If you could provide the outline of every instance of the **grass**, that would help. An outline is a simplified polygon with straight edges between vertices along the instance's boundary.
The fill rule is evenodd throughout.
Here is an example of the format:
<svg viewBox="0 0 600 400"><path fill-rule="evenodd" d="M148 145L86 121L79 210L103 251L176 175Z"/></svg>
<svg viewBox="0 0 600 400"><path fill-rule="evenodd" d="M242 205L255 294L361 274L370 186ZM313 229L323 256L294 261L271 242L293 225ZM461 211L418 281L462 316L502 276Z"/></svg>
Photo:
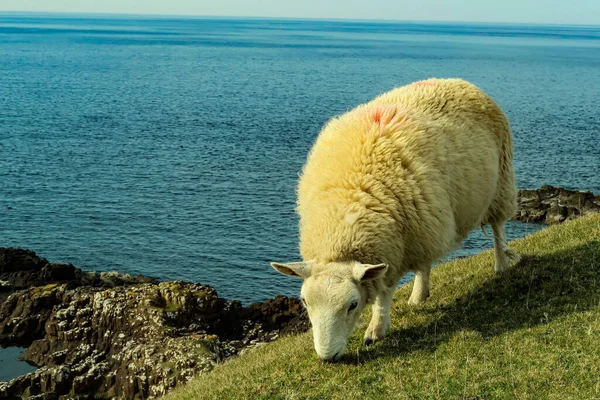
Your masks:
<svg viewBox="0 0 600 400"><path fill-rule="evenodd" d="M324 399L384 398L389 399L600 399L600 213L546 229L510 244L524 259L507 272L499 275L493 274L493 256L491 251L446 263L433 270L431 279L432 295L425 305L410 308L406 303L411 289L410 285L397 291L392 312L392 327L385 340L369 348L361 346L362 336L370 315L366 314L351 338L346 355L336 364L322 363L313 351L311 333L282 339L218 366L210 373L197 377L188 384L174 390L166 399Z"/></svg>

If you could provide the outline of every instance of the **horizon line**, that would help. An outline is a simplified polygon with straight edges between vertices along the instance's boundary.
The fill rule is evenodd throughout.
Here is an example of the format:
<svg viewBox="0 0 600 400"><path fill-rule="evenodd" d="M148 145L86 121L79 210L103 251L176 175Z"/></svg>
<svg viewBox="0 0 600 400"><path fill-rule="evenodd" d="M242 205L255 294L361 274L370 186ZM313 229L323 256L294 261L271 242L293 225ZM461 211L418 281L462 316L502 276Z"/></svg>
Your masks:
<svg viewBox="0 0 600 400"><path fill-rule="evenodd" d="M351 22L378 23L441 23L460 24L513 25L566 26L591 27L596 27L600 28L600 24L570 23L544 22L525 22L487 21L444 20L416 20L378 19L345 18L325 17L301 17L279 16L246 16L224 15L181 14L138 13L112 12L100 12L94 11L90 12L72 11L43 11L31 10L27 11L15 10L0 10L0 14L40 14L63 15L78 15L116 17L138 17L171 18L204 19L244 19L267 20L288 20L311 21Z"/></svg>

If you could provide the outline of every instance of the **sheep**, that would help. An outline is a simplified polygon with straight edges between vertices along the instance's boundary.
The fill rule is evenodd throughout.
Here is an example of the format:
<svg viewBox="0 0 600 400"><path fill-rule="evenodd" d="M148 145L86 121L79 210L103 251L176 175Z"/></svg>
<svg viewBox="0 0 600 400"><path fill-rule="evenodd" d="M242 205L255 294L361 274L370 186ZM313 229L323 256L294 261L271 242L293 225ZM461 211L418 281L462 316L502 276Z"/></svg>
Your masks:
<svg viewBox="0 0 600 400"><path fill-rule="evenodd" d="M344 353L348 339L363 309L368 304L372 306L372 318L364 336L364 344L369 345L383 338L390 325L390 309L394 291L401 277L411 270L415 273L413 289L408 302L413 305L422 303L429 297L429 278L432 263L457 247L473 228L492 225L495 254L495 271L499 273L509 268L511 260L519 262L519 256L507 247L504 224L516 211L516 193L511 132L507 119L497 104L478 87L461 79L437 79L433 78L394 89L329 121L320 133L309 154L297 187L301 262L270 264L281 273L304 279L300 294L312 324L315 351L322 360L335 361Z"/></svg>

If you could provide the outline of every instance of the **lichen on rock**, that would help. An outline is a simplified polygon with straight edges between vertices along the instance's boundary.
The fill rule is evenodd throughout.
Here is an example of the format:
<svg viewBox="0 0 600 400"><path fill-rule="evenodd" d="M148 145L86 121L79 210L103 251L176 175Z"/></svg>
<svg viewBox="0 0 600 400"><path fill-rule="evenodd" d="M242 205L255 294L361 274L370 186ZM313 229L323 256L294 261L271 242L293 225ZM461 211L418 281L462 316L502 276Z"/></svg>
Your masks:
<svg viewBox="0 0 600 400"><path fill-rule="evenodd" d="M283 334L308 330L308 321L298 300L282 296L246 307L239 302L219 298L214 288L204 285L180 281L159 282L149 278L128 275L87 273L69 265L51 264L26 250L0 248L0 279L9 282L4 293L10 293L0 305L0 346L27 346L23 359L40 367L37 371L0 384L0 398L36 396L41 399L80 398L106 398L147 399L160 397L177 384L185 383L194 376L212 369L214 365L258 344L273 340ZM47 279L40 279L38 273L43 270ZM56 269L63 271L59 275L52 273Z"/></svg>

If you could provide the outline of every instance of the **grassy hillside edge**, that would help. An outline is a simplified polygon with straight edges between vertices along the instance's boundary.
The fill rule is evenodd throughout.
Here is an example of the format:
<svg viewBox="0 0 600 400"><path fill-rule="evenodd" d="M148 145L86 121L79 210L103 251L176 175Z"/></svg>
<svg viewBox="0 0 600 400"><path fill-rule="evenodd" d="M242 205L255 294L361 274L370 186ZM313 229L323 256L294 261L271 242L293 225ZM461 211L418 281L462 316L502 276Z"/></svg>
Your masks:
<svg viewBox="0 0 600 400"><path fill-rule="evenodd" d="M336 398L463 399L600 399L600 213L548 228L510 244L524 259L507 273L493 274L493 255L491 251L446 263L433 270L431 280L432 295L424 306L407 306L411 285L398 289L392 311L392 327L385 340L367 349L360 344L370 315L366 314L351 338L347 353L338 364L321 363L313 351L311 333L285 338L218 366L211 373L197 377L187 385L177 389L165 399L234 398L305 399Z"/></svg>

